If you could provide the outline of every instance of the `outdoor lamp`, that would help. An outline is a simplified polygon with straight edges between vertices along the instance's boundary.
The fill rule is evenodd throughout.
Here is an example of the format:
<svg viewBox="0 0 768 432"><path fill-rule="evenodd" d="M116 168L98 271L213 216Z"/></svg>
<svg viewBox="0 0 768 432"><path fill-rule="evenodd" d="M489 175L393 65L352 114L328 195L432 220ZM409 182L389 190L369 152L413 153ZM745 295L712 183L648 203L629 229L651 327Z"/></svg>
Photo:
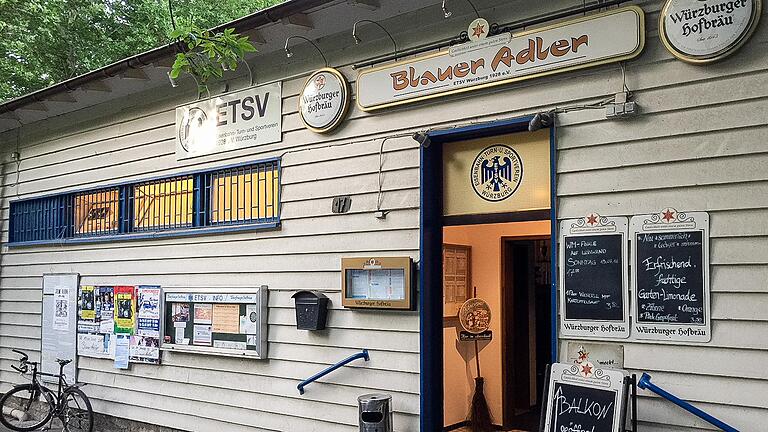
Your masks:
<svg viewBox="0 0 768 432"><path fill-rule="evenodd" d="M305 37L298 35L292 35L287 38L285 42L284 49L286 53L286 57L291 58L294 53L290 50L289 45L289 41L294 38L298 38L304 40L314 46L315 48L323 59L327 68L328 64L327 59L317 44L311 40Z"/></svg>
<svg viewBox="0 0 768 432"><path fill-rule="evenodd" d="M542 112L536 113L529 123L528 130L532 132L548 127L552 126L554 122L554 117L555 111L548 111L546 112Z"/></svg>
<svg viewBox="0 0 768 432"><path fill-rule="evenodd" d="M167 75L169 80L172 87L174 88L178 87L178 81L171 76L171 72L169 71L168 70Z"/></svg>
<svg viewBox="0 0 768 432"><path fill-rule="evenodd" d="M447 9L446 4L446 0L443 0L441 5L444 16L446 19L452 16L452 12ZM480 14L475 6L471 1L472 0L466 0L467 2L472 8L478 18L480 18Z"/></svg>
<svg viewBox="0 0 768 432"><path fill-rule="evenodd" d="M357 36L357 25L365 22L374 24L383 30L388 36L392 42L394 47L394 54L397 55L398 49L397 44L391 33L382 25L378 22L366 19L362 19L354 23L353 27L352 36L356 45L363 41Z"/></svg>

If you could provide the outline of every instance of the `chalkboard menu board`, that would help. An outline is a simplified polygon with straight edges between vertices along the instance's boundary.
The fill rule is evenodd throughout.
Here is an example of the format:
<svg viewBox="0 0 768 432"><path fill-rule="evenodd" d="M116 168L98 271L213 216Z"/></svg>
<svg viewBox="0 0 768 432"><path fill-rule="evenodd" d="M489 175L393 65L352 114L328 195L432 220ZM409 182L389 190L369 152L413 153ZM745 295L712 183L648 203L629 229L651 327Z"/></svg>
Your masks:
<svg viewBox="0 0 768 432"><path fill-rule="evenodd" d="M162 350L251 357L262 359L267 358L267 286L244 290L236 289L209 291L192 289L167 290L164 295L165 299L165 321Z"/></svg>
<svg viewBox="0 0 768 432"><path fill-rule="evenodd" d="M627 242L628 220L623 217L604 217L592 212L583 218L562 221L560 229L560 297L562 317L560 333L565 336L618 338L625 338L629 336L627 289L628 260L627 255Z"/></svg>
<svg viewBox="0 0 768 432"><path fill-rule="evenodd" d="M683 213L670 207L657 214L636 216L632 218L631 225L633 244L633 268L632 275L635 291L633 336L644 339L707 342L711 339L710 322L709 279L708 214L703 212Z"/></svg>
<svg viewBox="0 0 768 432"><path fill-rule="evenodd" d="M624 422L625 411L626 373L620 370L595 368L592 363L570 364L555 363L552 367L548 388L545 432L579 431L602 432L621 432Z"/></svg>

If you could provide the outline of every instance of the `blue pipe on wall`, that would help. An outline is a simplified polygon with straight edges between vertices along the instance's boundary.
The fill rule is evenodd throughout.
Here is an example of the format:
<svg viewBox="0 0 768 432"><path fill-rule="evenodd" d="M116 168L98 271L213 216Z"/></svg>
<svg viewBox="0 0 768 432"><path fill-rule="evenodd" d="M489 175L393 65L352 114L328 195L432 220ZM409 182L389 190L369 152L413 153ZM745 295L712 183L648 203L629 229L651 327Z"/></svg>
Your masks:
<svg viewBox="0 0 768 432"><path fill-rule="evenodd" d="M357 359L363 358L365 361L369 361L369 355L367 349L363 349L362 352L354 354L339 362L327 368L305 380L298 384L297 388L300 394L304 395L304 387L309 384L326 375L332 372Z"/></svg>
<svg viewBox="0 0 768 432"><path fill-rule="evenodd" d="M651 376L644 372L637 384L639 388L649 390L679 406L713 425L714 425L726 432L739 432L738 430L698 408L659 387L651 382Z"/></svg>

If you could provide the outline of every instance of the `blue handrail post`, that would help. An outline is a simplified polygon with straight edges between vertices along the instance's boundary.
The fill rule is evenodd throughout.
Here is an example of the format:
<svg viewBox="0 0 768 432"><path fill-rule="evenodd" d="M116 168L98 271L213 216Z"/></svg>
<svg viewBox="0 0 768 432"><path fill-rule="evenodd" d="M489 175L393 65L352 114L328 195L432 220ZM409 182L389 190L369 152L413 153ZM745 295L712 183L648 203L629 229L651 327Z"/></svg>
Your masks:
<svg viewBox="0 0 768 432"><path fill-rule="evenodd" d="M361 358L365 360L366 362L370 360L369 354L367 349L363 349L360 353L357 353L344 359L337 363L323 370L301 382L296 386L300 394L304 395L304 387L309 384L326 375L340 368L353 361Z"/></svg>
<svg viewBox="0 0 768 432"><path fill-rule="evenodd" d="M651 382L651 376L644 372L637 384L639 388L649 390L679 406L713 425L714 425L726 432L739 432L738 430L698 408L668 392L652 383Z"/></svg>

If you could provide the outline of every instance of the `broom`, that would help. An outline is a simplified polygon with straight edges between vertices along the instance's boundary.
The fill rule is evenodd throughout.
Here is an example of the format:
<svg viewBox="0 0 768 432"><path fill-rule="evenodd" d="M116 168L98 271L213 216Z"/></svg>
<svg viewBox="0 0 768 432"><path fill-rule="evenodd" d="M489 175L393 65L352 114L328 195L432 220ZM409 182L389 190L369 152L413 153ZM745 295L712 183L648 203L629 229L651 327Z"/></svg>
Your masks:
<svg viewBox="0 0 768 432"><path fill-rule="evenodd" d="M481 375L480 368L478 342L476 337L474 343L476 366L477 375L475 379L475 386L469 414L469 426L472 432L489 432L493 430L493 425L489 407L484 395L484 379ZM474 287L474 297L478 296Z"/></svg>

